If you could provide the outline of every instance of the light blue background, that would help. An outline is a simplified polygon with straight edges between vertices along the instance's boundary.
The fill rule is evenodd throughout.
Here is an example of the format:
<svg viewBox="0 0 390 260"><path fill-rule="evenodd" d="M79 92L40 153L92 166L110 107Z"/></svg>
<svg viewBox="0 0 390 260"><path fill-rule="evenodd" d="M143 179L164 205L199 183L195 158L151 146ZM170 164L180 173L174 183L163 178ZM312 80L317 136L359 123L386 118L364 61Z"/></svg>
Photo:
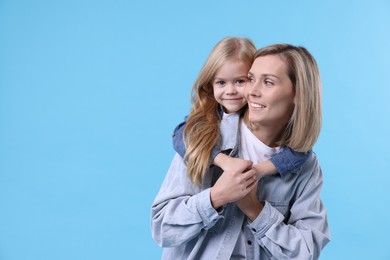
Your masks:
<svg viewBox="0 0 390 260"><path fill-rule="evenodd" d="M385 0L361 1L250 1L187 1L73 1L43 1L0 0L0 260L49 259L159 259L161 250L150 237L150 206L164 177L174 153L171 147L171 133L174 127L190 109L189 95L191 86L212 47L224 36L242 36L251 38L258 47L274 43L286 42L307 47L317 59L322 74L323 86L323 128L315 149L319 157L324 173L323 199L327 208L333 241L323 250L322 259L390 259L390 203L389 105L390 101L390 2Z"/></svg>

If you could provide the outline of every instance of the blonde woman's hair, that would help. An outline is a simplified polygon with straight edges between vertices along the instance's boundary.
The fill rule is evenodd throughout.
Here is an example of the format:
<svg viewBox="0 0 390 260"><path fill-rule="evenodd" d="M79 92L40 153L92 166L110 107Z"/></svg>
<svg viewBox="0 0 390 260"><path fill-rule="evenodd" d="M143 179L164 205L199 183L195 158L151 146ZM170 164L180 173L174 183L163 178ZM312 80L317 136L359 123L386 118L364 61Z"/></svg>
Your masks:
<svg viewBox="0 0 390 260"><path fill-rule="evenodd" d="M220 131L219 127L220 117L218 110L219 104L214 98L213 89L213 82L216 74L223 64L229 61L241 61L248 65L248 71L253 61L253 56L256 50L255 46L249 39L243 38L228 37L223 39L214 47L202 68L196 80L193 85L191 93L191 99L193 106L186 123L183 136L186 147L186 152L184 158L187 163L187 173L194 184L200 185L203 178L210 164L210 158L212 149L217 145L220 135Z"/></svg>
<svg viewBox="0 0 390 260"><path fill-rule="evenodd" d="M259 49L255 54L255 58L271 55L276 55L280 57L286 62L288 69L288 75L293 85L295 96L295 106L291 117L283 132L280 141L276 144L282 146L286 145L297 151L306 152L312 149L319 135L322 122L321 86L319 69L315 60L308 50L303 47L284 44L276 44Z"/></svg>

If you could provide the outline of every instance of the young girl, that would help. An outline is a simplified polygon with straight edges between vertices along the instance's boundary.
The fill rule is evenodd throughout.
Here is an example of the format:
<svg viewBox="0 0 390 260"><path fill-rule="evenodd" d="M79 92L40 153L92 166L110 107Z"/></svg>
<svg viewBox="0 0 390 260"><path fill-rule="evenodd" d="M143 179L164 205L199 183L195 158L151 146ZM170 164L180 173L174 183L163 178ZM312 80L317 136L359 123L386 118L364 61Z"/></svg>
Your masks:
<svg viewBox="0 0 390 260"><path fill-rule="evenodd" d="M200 72L192 88L192 96L193 108L186 122L179 124L176 128L173 135L173 148L187 161L187 172L194 183L199 184L211 162L225 171L238 169L248 164L248 161L226 155L228 148L236 145L229 142L228 134L221 134L220 129L230 130L233 134L237 129L239 116L247 109L247 104L243 93L247 80L248 71L253 62L253 56L256 50L252 42L244 38L224 38L213 49ZM278 172L283 176L301 167L311 154L311 151L304 151L296 152L286 146L268 160L251 165L260 177Z"/></svg>

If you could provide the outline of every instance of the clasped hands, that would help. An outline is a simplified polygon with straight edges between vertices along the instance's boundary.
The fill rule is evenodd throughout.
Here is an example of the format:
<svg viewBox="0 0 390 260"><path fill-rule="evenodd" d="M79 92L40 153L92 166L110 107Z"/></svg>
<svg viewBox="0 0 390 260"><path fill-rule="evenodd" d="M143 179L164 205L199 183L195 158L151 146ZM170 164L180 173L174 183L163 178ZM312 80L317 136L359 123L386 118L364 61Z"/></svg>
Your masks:
<svg viewBox="0 0 390 260"><path fill-rule="evenodd" d="M210 194L212 206L216 209L220 208L228 203L235 202L236 204L247 217L252 221L259 215L263 207L262 203L258 200L257 195L258 178L257 177L252 161L235 158L235 162L228 166L212 188Z"/></svg>

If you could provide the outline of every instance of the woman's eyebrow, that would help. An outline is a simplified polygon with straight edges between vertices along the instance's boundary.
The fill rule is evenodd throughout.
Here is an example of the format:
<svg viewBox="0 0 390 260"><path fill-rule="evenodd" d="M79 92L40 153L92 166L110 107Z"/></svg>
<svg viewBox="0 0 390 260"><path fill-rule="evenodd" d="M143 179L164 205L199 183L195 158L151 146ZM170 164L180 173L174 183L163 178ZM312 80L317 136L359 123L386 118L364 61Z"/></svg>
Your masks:
<svg viewBox="0 0 390 260"><path fill-rule="evenodd" d="M266 73L259 75L264 78L265 77L272 77L280 80L280 77L279 77L274 74L269 73ZM248 76L253 76L255 75L251 72L248 72Z"/></svg>
<svg viewBox="0 0 390 260"><path fill-rule="evenodd" d="M279 77L274 74L264 73L266 74L262 74L262 77L272 77L280 80L280 77Z"/></svg>

